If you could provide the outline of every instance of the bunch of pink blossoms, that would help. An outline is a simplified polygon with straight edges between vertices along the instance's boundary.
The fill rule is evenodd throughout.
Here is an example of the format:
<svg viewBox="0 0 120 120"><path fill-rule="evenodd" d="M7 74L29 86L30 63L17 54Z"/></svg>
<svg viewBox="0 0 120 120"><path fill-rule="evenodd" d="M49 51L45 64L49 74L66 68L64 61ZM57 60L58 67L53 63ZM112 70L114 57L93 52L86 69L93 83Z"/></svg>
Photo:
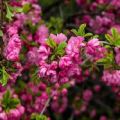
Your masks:
<svg viewBox="0 0 120 120"><path fill-rule="evenodd" d="M91 31L97 34L103 34L109 31L111 27L115 26L113 25L118 25L119 27L119 17L118 17L120 13L119 8L120 10L120 1L118 0L96 0L92 1L82 0L76 0L76 2L79 7L80 9L82 6L83 10L81 12L81 8L80 11L80 13L83 13L82 19L81 16L78 16L73 19L75 19L75 23L78 25L82 24L80 23L85 23L89 25L90 31Z"/></svg>
<svg viewBox="0 0 120 120"><path fill-rule="evenodd" d="M50 39L51 39L55 42L56 46L62 45L66 40L69 42L67 43L66 41L66 45L64 54L61 58L59 55L54 57L57 57L52 61L50 60L54 52L54 49L58 49L56 48L52 49L47 43L41 46L40 47L38 51L39 59L38 68L39 66L39 77L41 77L46 80L47 80L52 83L56 83L57 82L61 84L66 83L69 81L71 81L73 79L79 81L79 82L82 81L82 70L80 66L84 60L82 54L85 54L88 60L92 60L96 61L104 57L105 49L100 45L100 41L98 39L94 39L90 40L87 44L86 42L85 44L84 37L79 36L75 37L71 37L68 41L67 39L65 35L61 33L56 36L50 35ZM84 52L85 53L82 53L82 48ZM62 37L57 37L60 36Z"/></svg>
<svg viewBox="0 0 120 120"><path fill-rule="evenodd" d="M118 95L116 96L120 96L119 88L120 86L120 70L105 70L103 74L102 80L106 83L106 85L110 86L111 88L112 86L112 90Z"/></svg>
<svg viewBox="0 0 120 120"><path fill-rule="evenodd" d="M49 34L48 28L43 24L41 24L41 8L37 4L36 0L23 0L19 2L14 1L10 1L11 5L16 7L18 6L22 7L27 4L30 4L31 8L27 13L16 13L13 21L9 24L5 26L5 33L3 38L5 44L4 55L6 59L10 62L11 69L8 68L8 72L10 76L7 87L10 89L15 88L21 103L13 109L10 109L8 113L4 110L2 104L1 107L0 116L1 120L18 120L22 119L30 120L32 113L36 113L47 112L47 110L43 111L46 104L48 100L51 102L50 107L58 113L63 113L68 106L68 101L67 97L68 93L66 87L64 88L65 85L74 86L79 83L82 83L85 79L89 79L89 76L92 72L94 78L94 65L100 60L106 56L107 50L101 41L93 36L87 39L85 36L78 35L67 38L67 36L62 33L56 35L52 34ZM102 80L109 85L114 86L119 86L119 80L120 74L119 70L115 70L109 71L105 70L103 74ZM93 96L92 90L88 89L82 93L82 99L85 101L80 109L81 113L87 109L88 104L91 100ZM91 21L90 25L93 26L96 22L100 21L100 30L95 32L97 33L104 31L101 26L109 26L109 24L113 25L111 21L113 21L105 17L101 17L97 16L95 21ZM116 51L116 56L115 58L118 65L119 63L119 53L117 48ZM95 88L99 92L99 86ZM76 109L75 114L80 113ZM76 100L79 100L80 98L76 96ZM85 3L83 1L78 3ZM93 117L95 113L93 110ZM97 28L95 25L95 31ZM105 118L104 116L100 119Z"/></svg>

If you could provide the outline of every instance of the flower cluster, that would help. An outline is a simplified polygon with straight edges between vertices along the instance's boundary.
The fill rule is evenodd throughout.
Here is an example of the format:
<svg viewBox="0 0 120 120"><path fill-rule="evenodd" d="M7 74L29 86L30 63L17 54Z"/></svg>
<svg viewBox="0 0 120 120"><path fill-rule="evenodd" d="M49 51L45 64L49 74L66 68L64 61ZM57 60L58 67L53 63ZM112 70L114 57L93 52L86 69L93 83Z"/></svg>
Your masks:
<svg viewBox="0 0 120 120"><path fill-rule="evenodd" d="M89 26L90 30L97 34L102 34L108 32L109 29L114 26L117 25L119 26L119 19L118 17L120 13L119 9L120 7L120 1L118 0L96 0L92 1L82 0L76 0L76 2L79 7L79 8L83 7L83 11L80 13L83 13L83 15L81 19L78 18L82 16L77 16L75 19L75 23L79 25L79 24L83 23L87 23Z"/></svg>
<svg viewBox="0 0 120 120"><path fill-rule="evenodd" d="M78 30L74 29L70 32L69 30L60 33L54 34L50 32L47 26L42 19L41 14L42 12L37 0L23 0L19 1L11 0L6 4L7 8L7 18L10 18L9 23L5 23L3 30L4 33L2 38L4 43L4 48L3 53L5 61L0 67L4 68L0 70L0 74L2 79L1 84L2 82L6 83L6 79L8 78L8 82L6 86L0 86L0 120L33 120L42 119L43 116L45 120L48 119L42 114L45 114L50 117L49 119L54 119L53 115L54 116L61 119L72 119L80 117L81 120L86 119L93 119L106 120L110 118L113 119L114 115L108 115L112 112L117 114L120 111L119 106L110 107L106 107L106 99L110 98L110 101L118 103L118 99L113 100L110 96L115 94L119 96L120 78L120 72L119 68L120 62L120 41L119 43L120 37L119 33L120 29L116 21L116 17L119 12L117 11L120 7L119 2L115 0L110 2L108 12L106 8L100 15L92 17L88 12L94 10L98 10L100 6L109 4L109 0L96 0L95 2L91 2L86 0L76 0L78 7L82 5L87 9L87 14L84 14L80 21L75 16L76 24L83 21L89 25L90 31L85 30L86 25L84 24L81 25ZM107 33L104 38L98 35L91 34L91 31L98 34L103 33ZM110 31L111 26L117 28ZM114 11L115 9L116 15L109 11ZM107 86L111 86L112 90L109 90ZM105 111L101 112L101 108L105 108ZM14 14L10 12L15 9ZM66 114L65 118L61 116L63 115ZM69 4L69 1L66 0L66 3ZM67 116L67 112L71 114Z"/></svg>

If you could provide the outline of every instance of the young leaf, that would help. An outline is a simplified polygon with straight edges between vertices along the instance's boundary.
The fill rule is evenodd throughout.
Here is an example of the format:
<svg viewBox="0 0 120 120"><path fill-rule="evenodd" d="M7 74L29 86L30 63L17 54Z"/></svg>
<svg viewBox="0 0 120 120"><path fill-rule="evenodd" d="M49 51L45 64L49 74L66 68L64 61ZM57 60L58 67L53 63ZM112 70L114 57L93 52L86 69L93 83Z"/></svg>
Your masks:
<svg viewBox="0 0 120 120"><path fill-rule="evenodd" d="M62 42L58 45L57 50L62 50L66 47L67 43L66 42Z"/></svg>
<svg viewBox="0 0 120 120"><path fill-rule="evenodd" d="M94 35L91 33L85 33L86 24L81 24L78 30L78 31L75 29L70 30L77 36L90 37Z"/></svg>
<svg viewBox="0 0 120 120"><path fill-rule="evenodd" d="M14 7L14 10L18 13L19 13L23 12L23 8L19 7Z"/></svg>
<svg viewBox="0 0 120 120"><path fill-rule="evenodd" d="M81 26L80 24L80 28L79 26L78 32L80 36L84 36L85 34L85 32L86 24L82 24Z"/></svg>
<svg viewBox="0 0 120 120"><path fill-rule="evenodd" d="M9 108L15 108L20 102L20 100L16 98L11 98L10 101Z"/></svg>
<svg viewBox="0 0 120 120"><path fill-rule="evenodd" d="M3 35L3 33L1 29L0 31L0 37L4 36Z"/></svg>
<svg viewBox="0 0 120 120"><path fill-rule="evenodd" d="M113 38L116 39L117 39L118 35L117 29L113 28L111 30Z"/></svg>
<svg viewBox="0 0 120 120"><path fill-rule="evenodd" d="M78 34L77 30L75 29L70 30L77 36Z"/></svg>
<svg viewBox="0 0 120 120"><path fill-rule="evenodd" d="M64 50L67 44L66 42L63 42L59 44L56 50L56 54L59 55L63 55L65 51L66 50Z"/></svg>
<svg viewBox="0 0 120 120"><path fill-rule="evenodd" d="M9 74L6 72L5 67L1 67L3 68L0 70L2 75L1 76L0 83L3 85L1 86L5 86L6 85L9 78Z"/></svg>
<svg viewBox="0 0 120 120"><path fill-rule="evenodd" d="M6 17L8 20L12 20L13 15L14 16L13 12L8 4L6 2L6 10L7 12Z"/></svg>
<svg viewBox="0 0 120 120"><path fill-rule="evenodd" d="M20 103L19 99L15 98L12 98L10 94L10 91L8 89L7 92L3 95L2 104L3 108L6 110L8 110L12 108L16 108L16 106Z"/></svg>
<svg viewBox="0 0 120 120"><path fill-rule="evenodd" d="M34 113L33 113L31 117L31 120L47 120L47 117L45 115L41 115Z"/></svg>
<svg viewBox="0 0 120 120"><path fill-rule="evenodd" d="M92 33L87 33L83 36L85 37L89 37L93 35Z"/></svg>
<svg viewBox="0 0 120 120"><path fill-rule="evenodd" d="M24 13L30 12L29 11L31 8L31 4L27 3L25 5L24 3L23 10Z"/></svg>
<svg viewBox="0 0 120 120"><path fill-rule="evenodd" d="M10 99L10 91L8 89L7 91L3 96L3 101L5 102L9 101L7 100Z"/></svg>
<svg viewBox="0 0 120 120"><path fill-rule="evenodd" d="M112 36L108 35L110 34L105 34L105 38L107 39L109 43L113 44L113 40Z"/></svg>
<svg viewBox="0 0 120 120"><path fill-rule="evenodd" d="M49 38L46 42L48 46L52 47L50 48L54 48L58 45L57 44L53 39Z"/></svg>

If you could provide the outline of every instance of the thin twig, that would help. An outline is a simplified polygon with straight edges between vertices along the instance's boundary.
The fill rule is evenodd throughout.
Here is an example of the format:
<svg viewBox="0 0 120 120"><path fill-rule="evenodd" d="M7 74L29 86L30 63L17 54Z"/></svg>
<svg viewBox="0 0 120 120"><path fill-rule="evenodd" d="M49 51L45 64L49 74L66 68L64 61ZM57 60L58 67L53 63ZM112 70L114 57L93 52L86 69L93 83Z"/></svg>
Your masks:
<svg viewBox="0 0 120 120"><path fill-rule="evenodd" d="M74 114L72 113L69 119L69 120L73 120L74 116Z"/></svg>
<svg viewBox="0 0 120 120"><path fill-rule="evenodd" d="M40 115L44 115L42 114L44 113L46 109L49 105L51 98L50 96L48 99L49 100L47 100L45 105L40 114Z"/></svg>

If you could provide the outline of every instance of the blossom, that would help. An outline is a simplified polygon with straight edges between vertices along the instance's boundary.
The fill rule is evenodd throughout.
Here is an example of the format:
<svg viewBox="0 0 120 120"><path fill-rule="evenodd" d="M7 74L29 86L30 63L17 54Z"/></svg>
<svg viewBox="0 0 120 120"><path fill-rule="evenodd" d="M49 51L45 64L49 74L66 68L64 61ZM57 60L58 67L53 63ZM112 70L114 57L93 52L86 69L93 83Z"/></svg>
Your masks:
<svg viewBox="0 0 120 120"><path fill-rule="evenodd" d="M8 27L7 31L9 36L11 36L18 33L18 30L16 26L12 26Z"/></svg>
<svg viewBox="0 0 120 120"><path fill-rule="evenodd" d="M34 106L36 111L39 112L41 112L48 99L48 97L47 93L44 92L40 95L42 96L37 97L35 101L35 106Z"/></svg>
<svg viewBox="0 0 120 120"><path fill-rule="evenodd" d="M115 59L117 64L120 65L120 48L119 47L115 47L115 53L116 51Z"/></svg>
<svg viewBox="0 0 120 120"><path fill-rule="evenodd" d="M88 89L84 91L83 94L83 99L88 102L92 99L93 94L91 90Z"/></svg>
<svg viewBox="0 0 120 120"><path fill-rule="evenodd" d="M7 115L5 112L1 112L3 113L0 113L0 120L8 120Z"/></svg>
<svg viewBox="0 0 120 120"><path fill-rule="evenodd" d="M55 35L54 34L50 34L50 39L51 37L54 41L55 40L56 43L61 44L59 43L63 42L67 40L67 37L62 33Z"/></svg>
<svg viewBox="0 0 120 120"><path fill-rule="evenodd" d="M112 86L120 86L120 70L105 70L103 73L102 79L107 85Z"/></svg>
<svg viewBox="0 0 120 120"><path fill-rule="evenodd" d="M50 54L50 48L46 46L42 45L41 45L38 50L38 57L39 61L46 60Z"/></svg>
<svg viewBox="0 0 120 120"><path fill-rule="evenodd" d="M37 64L38 62L38 50L39 52L38 48L34 47L33 47L28 51L27 55L28 61L29 62L32 64Z"/></svg>
<svg viewBox="0 0 120 120"><path fill-rule="evenodd" d="M42 44L45 44L46 40L48 36L48 29L45 25L41 25L38 29L35 35L35 39L38 43Z"/></svg>
<svg viewBox="0 0 120 120"><path fill-rule="evenodd" d="M63 58L62 56L59 62L59 67L65 69L63 68L70 67L72 63L71 58L67 56L63 56Z"/></svg>
<svg viewBox="0 0 120 120"><path fill-rule="evenodd" d="M106 49L100 45L100 41L97 39L93 39L89 41L88 42L86 46L86 53L88 56L88 58L89 56L91 60L94 59L92 60L97 60L104 57L105 55L105 53Z"/></svg>
<svg viewBox="0 0 120 120"><path fill-rule="evenodd" d="M7 60L16 61L18 60L21 48L22 43L21 42L20 38L19 38L18 34L14 34L9 40L9 41L5 49L5 50L4 54L7 59Z"/></svg>
<svg viewBox="0 0 120 120"><path fill-rule="evenodd" d="M84 41L84 38L80 36L76 37L71 37L69 41L68 42L66 49L66 52L68 56L73 57L77 59L79 59L80 49L80 47L84 46L83 39Z"/></svg>

